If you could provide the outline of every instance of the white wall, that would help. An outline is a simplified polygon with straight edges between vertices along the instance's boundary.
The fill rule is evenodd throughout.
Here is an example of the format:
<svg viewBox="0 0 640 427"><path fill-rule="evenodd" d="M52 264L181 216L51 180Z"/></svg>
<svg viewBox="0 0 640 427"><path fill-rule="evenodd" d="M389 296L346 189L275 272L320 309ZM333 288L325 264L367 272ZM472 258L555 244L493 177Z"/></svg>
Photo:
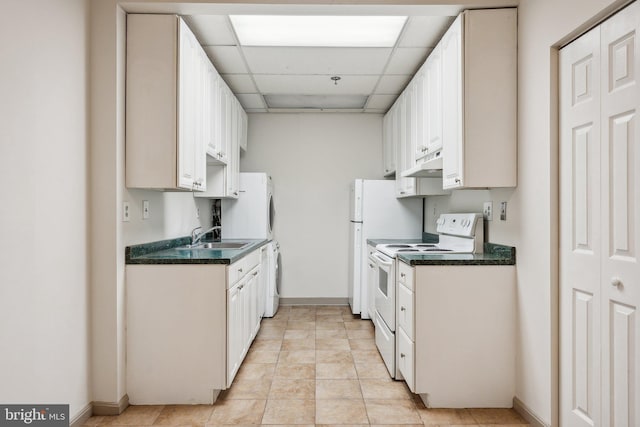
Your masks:
<svg viewBox="0 0 640 427"><path fill-rule="evenodd" d="M249 118L249 133L248 150L241 162L241 172L266 172L273 177L276 214L274 228L275 239L280 243L282 256L282 297L310 297L347 298L348 246L349 185L354 178L382 179L382 117L378 115L344 114L306 114L252 114Z"/></svg>
<svg viewBox="0 0 640 427"><path fill-rule="evenodd" d="M518 172L518 188L454 193L451 197L443 196L428 198L425 211L427 221L432 221L433 212L449 208L456 210L470 209L481 211L483 201L494 201L494 220L489 225L489 239L493 242L514 245L517 249L517 299L518 321L517 366L517 398L547 425L557 425L557 371L557 301L558 255L557 124L556 53L561 41L566 42L608 14L614 7L625 2L606 0L521 0L519 10L519 35ZM499 221L499 201L508 201L507 221Z"/></svg>
<svg viewBox="0 0 640 427"><path fill-rule="evenodd" d="M72 419L92 401L90 393L88 247L88 166L87 155L88 113L88 4L83 0L33 0L4 2L2 12L5 18L0 29L0 55L2 62L0 70L0 178L3 184L0 190L0 322L0 403L69 403Z"/></svg>

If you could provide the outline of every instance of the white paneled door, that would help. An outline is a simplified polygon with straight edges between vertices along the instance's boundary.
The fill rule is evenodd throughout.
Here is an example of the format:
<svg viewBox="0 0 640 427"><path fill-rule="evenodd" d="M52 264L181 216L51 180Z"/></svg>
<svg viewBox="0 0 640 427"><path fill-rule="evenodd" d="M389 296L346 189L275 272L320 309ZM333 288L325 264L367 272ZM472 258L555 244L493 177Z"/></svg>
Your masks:
<svg viewBox="0 0 640 427"><path fill-rule="evenodd" d="M561 231L560 240L561 426L634 427L640 425L640 322L637 311L640 304L640 268L637 243L640 239L640 154L637 118L640 96L637 79L640 68L640 54L636 35L640 28L640 8L634 3L560 51L561 90L560 107L560 205Z"/></svg>

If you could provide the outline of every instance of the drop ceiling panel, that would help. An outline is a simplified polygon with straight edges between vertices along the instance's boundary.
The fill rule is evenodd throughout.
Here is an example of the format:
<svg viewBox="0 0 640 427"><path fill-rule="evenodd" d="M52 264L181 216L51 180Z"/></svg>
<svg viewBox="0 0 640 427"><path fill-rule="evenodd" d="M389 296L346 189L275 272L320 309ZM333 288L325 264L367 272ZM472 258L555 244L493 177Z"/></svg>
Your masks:
<svg viewBox="0 0 640 427"><path fill-rule="evenodd" d="M412 76L410 75L384 75L380 80L379 84L375 91L376 94L392 94L397 95L401 93L404 88L410 80Z"/></svg>
<svg viewBox="0 0 640 427"><path fill-rule="evenodd" d="M243 47L244 54L251 72L257 74L364 74L381 74L392 50L388 48L310 48L278 47Z"/></svg>
<svg viewBox="0 0 640 427"><path fill-rule="evenodd" d="M222 74L245 74L248 72L237 47L235 46L206 46L204 49L207 55L211 60L218 72Z"/></svg>
<svg viewBox="0 0 640 427"><path fill-rule="evenodd" d="M260 92L264 94L302 94L306 95L323 94L327 95L344 94L370 94L378 80L378 76L343 76L336 86L330 79L331 75L254 75L255 80Z"/></svg>
<svg viewBox="0 0 640 427"><path fill-rule="evenodd" d="M397 95L371 95L368 102L367 106L367 110L374 109L383 110L385 111L389 109L397 97Z"/></svg>
<svg viewBox="0 0 640 427"><path fill-rule="evenodd" d="M430 48L397 48L393 54L386 70L385 69L385 74L414 74L425 61L428 55L433 50Z"/></svg>
<svg viewBox="0 0 640 427"><path fill-rule="evenodd" d="M245 110L250 109L264 109L265 106L262 100L262 97L258 94L238 94L237 97L239 101Z"/></svg>
<svg viewBox="0 0 640 427"><path fill-rule="evenodd" d="M233 93L236 94L257 93L258 92L249 74L220 74L225 81Z"/></svg>
<svg viewBox="0 0 640 427"><path fill-rule="evenodd" d="M429 47L434 48L446 30L451 24L456 17L451 16L414 16L409 18L408 22L399 44L400 47Z"/></svg>
<svg viewBox="0 0 640 427"><path fill-rule="evenodd" d="M201 45L235 45L236 42L232 32L226 15L192 15L183 17L189 28L193 31Z"/></svg>

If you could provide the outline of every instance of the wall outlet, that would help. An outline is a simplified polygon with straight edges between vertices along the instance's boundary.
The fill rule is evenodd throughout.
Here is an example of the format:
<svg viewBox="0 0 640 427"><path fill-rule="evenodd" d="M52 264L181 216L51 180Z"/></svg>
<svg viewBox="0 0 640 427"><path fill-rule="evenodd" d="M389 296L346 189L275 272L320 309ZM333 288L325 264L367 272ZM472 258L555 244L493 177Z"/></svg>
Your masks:
<svg viewBox="0 0 640 427"><path fill-rule="evenodd" d="M506 202L501 202L500 207L500 220L505 221L506 221L507 217L507 202L505 201Z"/></svg>
<svg viewBox="0 0 640 427"><path fill-rule="evenodd" d="M143 214L143 219L149 219L150 215L149 201L147 200L143 200L142 212Z"/></svg>
<svg viewBox="0 0 640 427"><path fill-rule="evenodd" d="M122 217L123 222L129 222L130 220L130 205L128 201L124 201L123 204L123 208Z"/></svg>
<svg viewBox="0 0 640 427"><path fill-rule="evenodd" d="M492 202L490 201L488 202L484 202L483 207L483 215L484 219L488 221L492 221L493 217L493 211Z"/></svg>

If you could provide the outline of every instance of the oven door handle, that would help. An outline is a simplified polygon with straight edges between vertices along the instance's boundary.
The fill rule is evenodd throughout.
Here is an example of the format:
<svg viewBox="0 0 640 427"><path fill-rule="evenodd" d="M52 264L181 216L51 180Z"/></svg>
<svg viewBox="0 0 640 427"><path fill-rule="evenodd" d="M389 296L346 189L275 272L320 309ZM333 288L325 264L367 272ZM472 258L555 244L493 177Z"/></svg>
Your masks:
<svg viewBox="0 0 640 427"><path fill-rule="evenodd" d="M393 260L388 261L379 256L377 253L374 253L373 256L377 261L386 266L392 266L393 262Z"/></svg>

